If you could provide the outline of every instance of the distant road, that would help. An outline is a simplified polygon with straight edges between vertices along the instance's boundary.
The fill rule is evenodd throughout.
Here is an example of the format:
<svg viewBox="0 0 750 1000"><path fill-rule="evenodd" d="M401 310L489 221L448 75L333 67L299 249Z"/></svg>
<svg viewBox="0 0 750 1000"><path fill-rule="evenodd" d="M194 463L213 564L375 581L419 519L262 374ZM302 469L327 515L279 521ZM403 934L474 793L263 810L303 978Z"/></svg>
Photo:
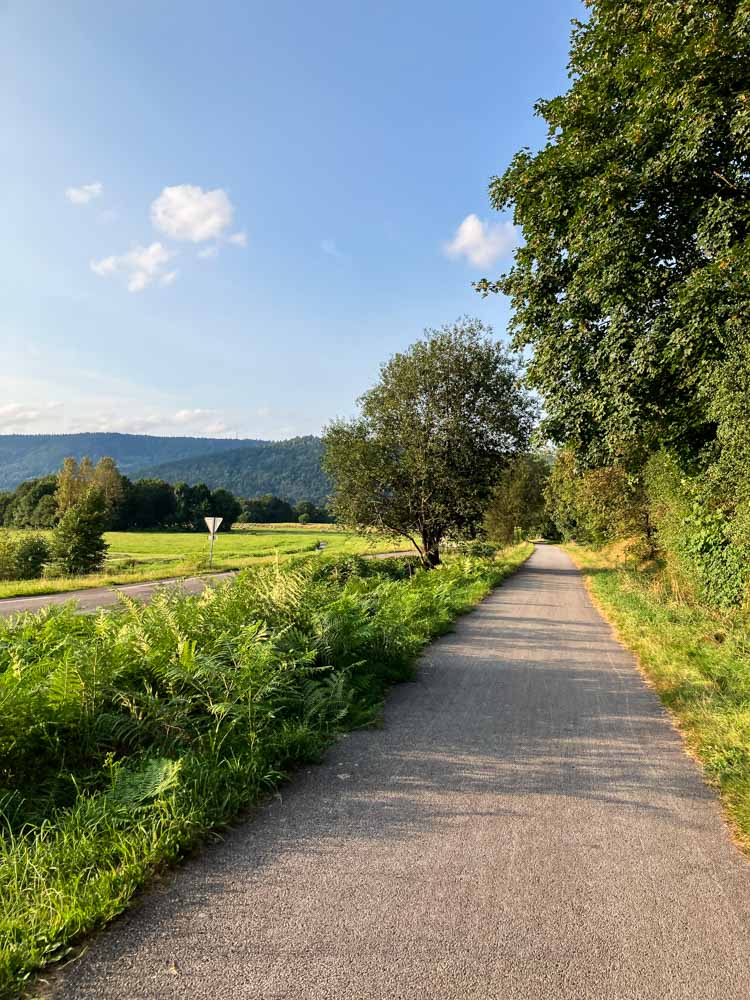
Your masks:
<svg viewBox="0 0 750 1000"><path fill-rule="evenodd" d="M61 593L0 599L0 617L6 617L23 612L36 611L46 607L76 602L80 612L87 613L103 608L117 607L121 594L148 604L156 592L166 586L180 587L183 592L190 594L200 593L206 586L229 579L236 575L236 570L222 573L212 574L202 577L181 578L177 577L132 584L76 590ZM381 553L365 557L380 559L409 555L413 552L399 551L401 552Z"/></svg>
<svg viewBox="0 0 750 1000"><path fill-rule="evenodd" d="M208 582L219 581L231 578L236 573L232 571L227 573L215 574L206 577L172 578L120 586L102 587L51 594L4 599L0 600L0 617L7 617L24 611L36 611L49 606L65 604L75 600L81 613L118 605L121 594L147 603L153 596L156 591L166 586L180 586L185 592L194 594L202 591Z"/></svg>

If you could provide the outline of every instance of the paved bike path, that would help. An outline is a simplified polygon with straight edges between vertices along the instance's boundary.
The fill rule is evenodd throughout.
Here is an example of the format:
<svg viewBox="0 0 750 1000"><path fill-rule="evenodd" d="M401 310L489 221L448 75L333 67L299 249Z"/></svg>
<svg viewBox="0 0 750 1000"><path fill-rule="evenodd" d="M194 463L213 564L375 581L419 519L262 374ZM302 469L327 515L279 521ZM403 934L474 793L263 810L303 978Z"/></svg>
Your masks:
<svg viewBox="0 0 750 1000"><path fill-rule="evenodd" d="M329 753L323 765L303 771L247 823L164 879L137 907L94 940L88 953L53 979L52 996L80 1000L175 1000L186 997L216 1000L581 1000L746 1000L750 995L750 865L732 845L717 804L654 695L588 599L579 573L560 549L542 545L518 573L425 653L418 682L397 687L388 700L384 729L350 734Z"/></svg>

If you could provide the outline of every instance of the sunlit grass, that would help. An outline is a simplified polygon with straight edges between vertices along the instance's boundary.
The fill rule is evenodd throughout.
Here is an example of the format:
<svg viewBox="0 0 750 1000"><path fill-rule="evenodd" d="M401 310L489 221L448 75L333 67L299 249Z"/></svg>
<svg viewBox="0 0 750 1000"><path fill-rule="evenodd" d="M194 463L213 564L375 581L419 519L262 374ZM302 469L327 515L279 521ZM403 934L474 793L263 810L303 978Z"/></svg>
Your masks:
<svg viewBox="0 0 750 1000"><path fill-rule="evenodd" d="M0 598L39 595L114 585L122 585L172 577L186 577L208 569L209 543L207 534L189 532L108 532L105 537L110 547L103 572L81 577L17 581L0 581ZM315 551L319 543L324 543L324 553L334 555L379 553L409 548L403 539L359 535L339 529L334 525L273 524L273 525L237 525L231 532L218 535L214 548L213 571L237 569Z"/></svg>
<svg viewBox="0 0 750 1000"><path fill-rule="evenodd" d="M739 844L750 854L750 621L741 613L728 614L703 608L675 594L657 564L638 570L627 566L618 550L595 551L569 545L568 550L587 576L591 593L624 642L639 658L640 665L681 729L689 749L702 764L709 781L717 787Z"/></svg>

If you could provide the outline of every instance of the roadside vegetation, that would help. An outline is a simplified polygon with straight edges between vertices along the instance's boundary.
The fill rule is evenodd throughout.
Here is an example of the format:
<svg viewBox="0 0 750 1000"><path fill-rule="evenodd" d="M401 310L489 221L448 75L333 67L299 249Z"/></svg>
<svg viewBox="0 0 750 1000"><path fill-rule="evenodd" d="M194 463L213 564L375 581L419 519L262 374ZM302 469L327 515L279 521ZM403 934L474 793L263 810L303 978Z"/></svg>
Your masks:
<svg viewBox="0 0 750 1000"><path fill-rule="evenodd" d="M411 678L419 650L522 563L533 548L527 542L489 558L450 556L438 570L419 569L415 560L309 559L246 570L236 579L193 598L165 590L148 606L126 601L122 610L87 618L60 607L0 624L0 996L16 996L35 969L69 954L80 937L112 919L160 866L175 861L213 829L221 827L274 787L300 762L315 760L338 732L377 722L388 685Z"/></svg>
<svg viewBox="0 0 750 1000"><path fill-rule="evenodd" d="M50 578L40 578L44 560L49 558L49 533L0 532L0 598L55 593L113 585L123 585L165 578L181 578L208 572L208 536L190 532L104 532L103 539L107 546L107 554L101 571L93 574ZM385 536L359 535L328 524L237 524L231 533L220 535L214 546L213 572L238 569L313 552L321 546L324 555L372 554L397 551L406 547L402 540ZM27 559L35 559L33 576L24 576L19 570L19 559L14 555L3 562L6 550ZM7 564L7 576L3 574L2 566Z"/></svg>
<svg viewBox="0 0 750 1000"><path fill-rule="evenodd" d="M736 0L687 3L590 0L588 21L574 24L570 57L571 85L567 93L535 105L548 127L548 141L539 151L522 150L490 185L491 203L499 210L511 207L524 236L509 273L476 283L481 294L504 293L512 299L514 346L530 350L527 383L543 397L544 415L538 434L559 448L549 487L552 519L563 536L597 544L632 536L644 557L661 559L672 586L711 606L743 612L750 592L750 101L745 63L750 41L747 5Z"/></svg>
<svg viewBox="0 0 750 1000"><path fill-rule="evenodd" d="M674 589L659 563L635 564L622 553L628 547L621 544L594 549L571 544L568 550L587 576L591 593L626 645L638 655L642 669L679 725L688 746L702 764L710 781L717 786L738 842L750 854L750 621L747 616L715 609L689 598L681 588Z"/></svg>

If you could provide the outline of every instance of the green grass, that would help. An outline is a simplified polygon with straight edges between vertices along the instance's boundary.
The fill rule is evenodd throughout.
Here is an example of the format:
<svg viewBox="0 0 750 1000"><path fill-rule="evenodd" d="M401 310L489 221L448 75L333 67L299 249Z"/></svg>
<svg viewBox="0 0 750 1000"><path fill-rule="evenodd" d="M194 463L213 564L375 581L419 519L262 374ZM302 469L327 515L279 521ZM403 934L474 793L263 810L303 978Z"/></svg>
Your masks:
<svg viewBox="0 0 750 1000"><path fill-rule="evenodd" d="M105 537L110 547L103 573L62 579L14 581L0 581L0 598L59 593L108 585L133 583L169 577L183 577L206 571L208 567L209 543L207 534L187 532L108 532ZM242 525L225 534L219 534L215 543L213 569L217 571L235 569L315 551L318 542L325 542L325 553L329 555L361 554L394 551L409 548L409 543L402 539L377 537L366 537L342 530L333 525L311 525L275 524L271 525Z"/></svg>
<svg viewBox="0 0 750 1000"><path fill-rule="evenodd" d="M0 998L18 997L36 970L67 955L83 937L119 914L155 871L193 849L211 829L220 828L277 785L300 762L317 760L337 733L377 721L388 685L412 677L418 652L522 563L534 548L527 543L505 551L495 560L453 556L439 569L427 573L404 560L367 561L355 556L258 566L196 597L163 592L149 606L131 602L125 609L96 617L75 615L67 606L0 623Z"/></svg>
<svg viewBox="0 0 750 1000"><path fill-rule="evenodd" d="M636 571L617 559L612 550L598 552L570 545L567 549L586 574L592 595L623 641L638 657L643 671L675 719L692 754L701 762L710 783L717 787L738 845L750 854L750 623L744 614L729 615L710 611L674 596L658 565Z"/></svg>

